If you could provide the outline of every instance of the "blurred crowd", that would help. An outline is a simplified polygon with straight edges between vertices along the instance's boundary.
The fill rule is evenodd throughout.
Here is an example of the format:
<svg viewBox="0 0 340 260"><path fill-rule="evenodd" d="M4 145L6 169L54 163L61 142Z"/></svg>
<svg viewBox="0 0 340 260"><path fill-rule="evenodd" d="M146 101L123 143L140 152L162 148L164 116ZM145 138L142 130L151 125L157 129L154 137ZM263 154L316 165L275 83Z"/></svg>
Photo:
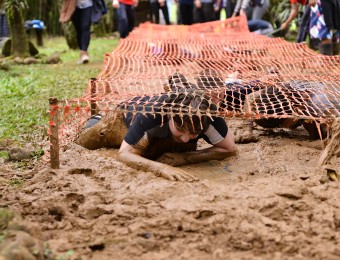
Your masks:
<svg viewBox="0 0 340 260"><path fill-rule="evenodd" d="M196 23L203 23L242 15L247 17L249 30L255 33L265 35L270 37L275 33L279 31L287 31L292 22L298 20L299 30L296 41L301 42L308 40L311 47L324 55L337 55L339 51L340 7L340 0L290 0L290 11L286 20L279 25L275 25L275 30L271 23L263 18L271 5L270 0L149 0L152 13L152 19L153 23L168 25L172 24L189 25ZM72 21L76 29L78 42L80 50L80 58L78 62L80 64L89 63L89 57L87 49L90 42L90 29L91 23L98 22L101 16L107 12L106 4L104 0L64 0L60 20L62 22ZM112 6L115 11L115 16L118 26L120 38L126 38L136 25L136 15L135 10L138 5L138 0L112 0ZM303 15L298 19L297 18L304 6Z"/></svg>
<svg viewBox="0 0 340 260"><path fill-rule="evenodd" d="M304 42L308 40L310 48L317 50L322 54L330 56L339 54L340 7L340 1L336 0L290 0L290 11L287 19L274 29L270 22L263 19L264 14L269 10L270 4L270 0L150 0L152 8L153 18L153 23L160 23L160 11L162 11L164 19L164 24L170 24L169 13L173 13L172 9L176 9L176 14L177 20L172 23L188 25L218 20L222 18L222 12L224 12L223 18L228 18L243 15L247 17L248 21L249 31L260 34L270 36L279 31L287 31L292 22L296 20L299 27L296 42Z"/></svg>

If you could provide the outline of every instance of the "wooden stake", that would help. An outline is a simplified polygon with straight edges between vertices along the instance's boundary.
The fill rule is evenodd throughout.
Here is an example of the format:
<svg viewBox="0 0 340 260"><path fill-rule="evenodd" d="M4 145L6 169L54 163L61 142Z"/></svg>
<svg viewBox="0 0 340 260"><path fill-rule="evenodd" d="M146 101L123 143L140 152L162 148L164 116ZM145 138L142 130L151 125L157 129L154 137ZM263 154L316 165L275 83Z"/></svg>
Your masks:
<svg viewBox="0 0 340 260"><path fill-rule="evenodd" d="M96 83L95 85L96 78L91 78L91 105L90 109L91 107L91 116L95 115L96 113L97 106L95 101L96 93Z"/></svg>
<svg viewBox="0 0 340 260"><path fill-rule="evenodd" d="M50 111L50 122L49 126L50 130L50 148L51 164L51 168L54 169L59 169L60 167L59 152L59 138L58 131L59 127L58 116L58 106L57 108L58 103L58 99L56 98L51 98L49 99Z"/></svg>

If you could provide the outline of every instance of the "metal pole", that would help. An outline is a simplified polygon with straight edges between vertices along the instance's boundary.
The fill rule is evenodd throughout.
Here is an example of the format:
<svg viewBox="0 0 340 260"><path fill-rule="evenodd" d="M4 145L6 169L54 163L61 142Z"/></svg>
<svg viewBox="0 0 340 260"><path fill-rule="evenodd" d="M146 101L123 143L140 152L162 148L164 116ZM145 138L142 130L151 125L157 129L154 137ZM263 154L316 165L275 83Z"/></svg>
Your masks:
<svg viewBox="0 0 340 260"><path fill-rule="evenodd" d="M59 127L58 116L58 99L56 98L51 98L49 99L50 111L50 121L49 125L50 131L50 148L51 164L51 168L54 169L59 169L60 167L59 152L59 136L58 131Z"/></svg>

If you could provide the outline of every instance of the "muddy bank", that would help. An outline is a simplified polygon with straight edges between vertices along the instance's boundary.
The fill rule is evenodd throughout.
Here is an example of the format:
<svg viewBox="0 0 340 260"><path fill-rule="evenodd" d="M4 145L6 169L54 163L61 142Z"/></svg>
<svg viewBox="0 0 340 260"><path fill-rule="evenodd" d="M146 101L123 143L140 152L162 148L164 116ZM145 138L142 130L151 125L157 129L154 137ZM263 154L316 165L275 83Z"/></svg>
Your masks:
<svg viewBox="0 0 340 260"><path fill-rule="evenodd" d="M199 177L200 181L192 183L172 182L156 177L151 173L134 170L115 160L116 150L103 149L98 151L89 151L75 144L70 145L69 149L61 154L61 170L51 170L43 166L27 174L22 187L14 187L7 184L5 180L16 174L7 162L0 175L0 205L22 215L26 221L38 224L41 231L41 240L45 242L53 253L53 257L61 256L73 259L80 255L84 259L211 259L340 259L340 208L338 200L340 196L339 182L320 181L321 177L315 170L321 151L320 143L308 141L306 131L300 128L294 131L276 130L270 133L259 128L255 132L259 139L257 143L238 144L239 155L224 160L184 166L182 168Z"/></svg>

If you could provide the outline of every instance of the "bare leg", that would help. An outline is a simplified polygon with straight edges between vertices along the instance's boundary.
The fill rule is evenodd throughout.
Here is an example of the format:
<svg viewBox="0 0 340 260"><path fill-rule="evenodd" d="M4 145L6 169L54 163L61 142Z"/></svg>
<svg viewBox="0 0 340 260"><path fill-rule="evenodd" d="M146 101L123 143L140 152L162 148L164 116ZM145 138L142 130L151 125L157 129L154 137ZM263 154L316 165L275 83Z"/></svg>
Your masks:
<svg viewBox="0 0 340 260"><path fill-rule="evenodd" d="M115 119L115 114L108 114L100 121L96 124L89 128L84 129L80 132L76 142L80 145L88 149L92 150L106 147L107 148L113 147L114 148L119 148L127 131L127 128L123 120L123 115L118 114Z"/></svg>

